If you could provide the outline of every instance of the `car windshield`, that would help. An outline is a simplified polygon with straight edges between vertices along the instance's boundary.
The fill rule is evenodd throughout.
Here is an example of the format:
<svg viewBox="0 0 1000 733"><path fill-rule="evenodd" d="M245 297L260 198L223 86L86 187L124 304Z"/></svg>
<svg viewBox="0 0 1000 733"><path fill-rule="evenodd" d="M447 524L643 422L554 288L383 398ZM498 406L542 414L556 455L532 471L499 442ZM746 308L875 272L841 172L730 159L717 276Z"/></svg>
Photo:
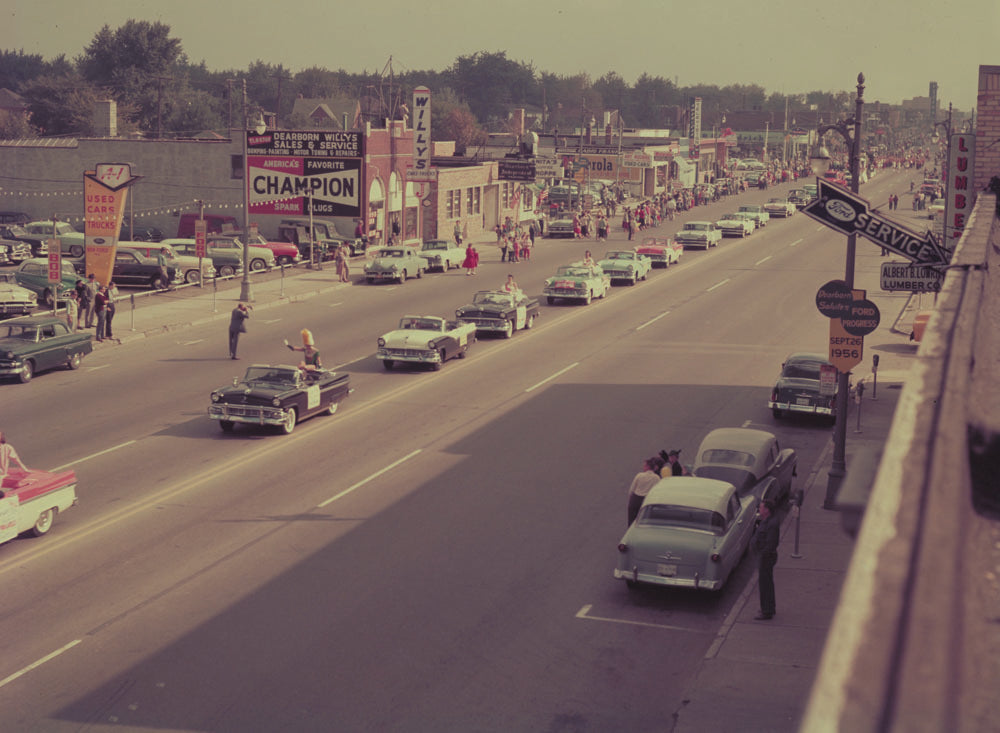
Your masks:
<svg viewBox="0 0 1000 733"><path fill-rule="evenodd" d="M512 302L512 296L503 293L485 292L481 292L474 295L473 304L492 304L507 305Z"/></svg>
<svg viewBox="0 0 1000 733"><path fill-rule="evenodd" d="M1 332L4 338L18 339L33 342L37 340L37 328L33 326L11 325L7 325Z"/></svg>
<svg viewBox="0 0 1000 733"><path fill-rule="evenodd" d="M703 452L701 456L702 463L727 464L739 466L752 466L754 462L754 456L745 452L727 449L708 449Z"/></svg>
<svg viewBox="0 0 1000 733"><path fill-rule="evenodd" d="M684 225L684 229L690 231L702 231L708 229L708 225L699 223L689 223Z"/></svg>
<svg viewBox="0 0 1000 733"><path fill-rule="evenodd" d="M687 528L707 531L717 534L723 534L725 527L725 518L720 514L710 510L676 505L658 504L644 505L637 521L639 525L644 526Z"/></svg>
<svg viewBox="0 0 1000 733"><path fill-rule="evenodd" d="M403 250L394 250L384 250L380 253L379 257L392 258L401 258L405 255Z"/></svg>
<svg viewBox="0 0 1000 733"><path fill-rule="evenodd" d="M447 244L443 242L426 242L423 246L424 251L431 250L443 250L447 249Z"/></svg>
<svg viewBox="0 0 1000 733"><path fill-rule="evenodd" d="M632 252L618 251L611 251L613 252L608 252L605 259L612 260L630 260L634 259Z"/></svg>
<svg viewBox="0 0 1000 733"><path fill-rule="evenodd" d="M293 385L297 383L297 370L271 367L251 367L247 369L244 381L249 382L265 382L273 384L286 385Z"/></svg>
<svg viewBox="0 0 1000 733"><path fill-rule="evenodd" d="M403 318L400 323L399 328L403 330L427 330L436 332L441 330L441 321L437 319L425 318Z"/></svg>
<svg viewBox="0 0 1000 733"><path fill-rule="evenodd" d="M818 364L806 363L799 362L786 364L782 371L782 376L790 378L820 380L820 369Z"/></svg>
<svg viewBox="0 0 1000 733"><path fill-rule="evenodd" d="M741 212L755 213L758 212L760 207L754 206L743 206L739 208Z"/></svg>
<svg viewBox="0 0 1000 733"><path fill-rule="evenodd" d="M557 275L563 276L582 277L587 277L591 274L589 269L580 267L560 267L557 271Z"/></svg>

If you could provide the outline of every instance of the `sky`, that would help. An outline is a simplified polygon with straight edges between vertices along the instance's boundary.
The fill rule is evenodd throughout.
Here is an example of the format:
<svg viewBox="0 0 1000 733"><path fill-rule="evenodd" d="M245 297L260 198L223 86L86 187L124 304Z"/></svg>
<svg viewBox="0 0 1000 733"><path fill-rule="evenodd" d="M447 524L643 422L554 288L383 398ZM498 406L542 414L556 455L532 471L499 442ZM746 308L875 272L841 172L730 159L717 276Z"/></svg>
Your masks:
<svg viewBox="0 0 1000 733"><path fill-rule="evenodd" d="M929 82L938 81L940 107L946 109L949 102L965 112L974 108L979 65L1000 65L1000 0L773 0L763 3L741 0L631 0L625 4L614 0L376 0L301 0L285 3L244 0L235 4L198 0L6 0L0 14L0 48L53 58L63 54L72 59L78 56L105 24L114 30L130 19L165 23L190 60L217 71L246 69L254 60L281 66L293 73L313 67L354 72L380 72L390 64L395 71L444 70L460 56L505 50L508 59L532 64L533 69L563 76L587 73L593 81L613 70L631 84L643 73L675 80L680 84L759 84L769 93L796 94L815 90L855 92L858 72L866 76L865 100L897 104L904 99L928 95Z"/></svg>

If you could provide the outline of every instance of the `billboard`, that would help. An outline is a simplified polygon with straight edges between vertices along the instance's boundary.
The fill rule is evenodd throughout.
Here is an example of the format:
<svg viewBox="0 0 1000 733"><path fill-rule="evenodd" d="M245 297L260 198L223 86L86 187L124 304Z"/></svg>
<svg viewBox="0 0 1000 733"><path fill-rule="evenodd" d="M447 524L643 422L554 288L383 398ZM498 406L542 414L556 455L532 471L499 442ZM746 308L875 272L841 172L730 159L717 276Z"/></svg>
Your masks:
<svg viewBox="0 0 1000 733"><path fill-rule="evenodd" d="M249 211L254 214L308 215L310 200L314 216L360 217L361 189L362 133L353 131L288 131L274 130L261 134L247 132L247 163Z"/></svg>
<svg viewBox="0 0 1000 733"><path fill-rule="evenodd" d="M129 187L139 177L132 176L130 164L98 164L93 171L84 171L85 221L85 270L87 275L94 274L97 281L106 286L112 279L118 239Z"/></svg>

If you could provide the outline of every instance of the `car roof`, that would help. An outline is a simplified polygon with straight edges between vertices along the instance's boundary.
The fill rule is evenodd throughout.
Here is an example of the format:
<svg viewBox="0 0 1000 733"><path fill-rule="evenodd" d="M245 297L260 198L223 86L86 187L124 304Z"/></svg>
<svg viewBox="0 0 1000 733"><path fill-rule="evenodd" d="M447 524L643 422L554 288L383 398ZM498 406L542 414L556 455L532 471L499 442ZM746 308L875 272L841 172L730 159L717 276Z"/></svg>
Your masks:
<svg viewBox="0 0 1000 733"><path fill-rule="evenodd" d="M731 483L720 480L688 476L670 476L662 479L649 490L645 503L670 504L714 511L725 515L729 498L736 490Z"/></svg>
<svg viewBox="0 0 1000 733"><path fill-rule="evenodd" d="M699 456L705 449L722 448L750 453L756 456L760 448L767 446L775 439L775 435L767 431L749 428L717 428L707 434L699 447Z"/></svg>
<svg viewBox="0 0 1000 733"><path fill-rule="evenodd" d="M830 364L827 355L817 353L797 352L788 355L784 361L785 364L792 362L802 363L803 362L813 362L823 364Z"/></svg>
<svg viewBox="0 0 1000 733"><path fill-rule="evenodd" d="M61 323L65 324L65 319L61 317L46 315L34 315L30 316L25 316L4 320L0 325L6 326L9 325L29 325L38 326L53 323Z"/></svg>

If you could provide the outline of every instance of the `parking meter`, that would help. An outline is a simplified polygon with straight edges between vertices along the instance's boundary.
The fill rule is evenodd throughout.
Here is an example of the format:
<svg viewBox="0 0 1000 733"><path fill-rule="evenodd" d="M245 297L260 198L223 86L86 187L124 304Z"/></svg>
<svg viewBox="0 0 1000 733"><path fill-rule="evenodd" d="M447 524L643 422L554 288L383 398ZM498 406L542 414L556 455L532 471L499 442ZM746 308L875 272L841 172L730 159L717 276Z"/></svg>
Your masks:
<svg viewBox="0 0 1000 733"><path fill-rule="evenodd" d="M873 382L872 399L875 400L877 399L877 373L879 362L879 355L874 353L873 358L872 372L873 374Z"/></svg>
<svg viewBox="0 0 1000 733"><path fill-rule="evenodd" d="M799 548L800 532L800 520L801 508L804 498L804 491L801 489L797 489L791 492L789 500L792 507L791 512L795 519L794 548L791 557L795 559L800 559L804 556L800 552Z"/></svg>

